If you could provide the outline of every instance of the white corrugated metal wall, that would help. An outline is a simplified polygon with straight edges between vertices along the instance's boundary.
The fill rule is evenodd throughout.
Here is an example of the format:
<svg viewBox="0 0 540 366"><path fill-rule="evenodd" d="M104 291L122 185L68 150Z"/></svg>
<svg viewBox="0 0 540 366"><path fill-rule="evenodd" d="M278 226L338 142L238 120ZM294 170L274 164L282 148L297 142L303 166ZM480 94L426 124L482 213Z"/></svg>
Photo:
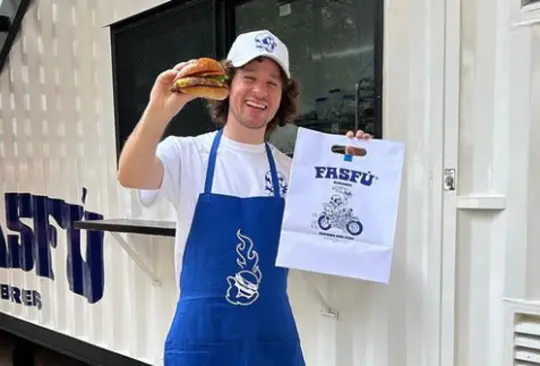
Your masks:
<svg viewBox="0 0 540 366"><path fill-rule="evenodd" d="M290 292L310 366L378 365L383 366L502 365L509 349L503 342L503 297L537 300L540 290L534 269L537 208L539 181L534 158L540 155L535 141L540 133L536 124L540 110L533 103L540 89L537 81L539 33L537 24L509 27L520 20L535 19L532 11L524 15L508 1L387 0L385 39L385 134L408 144L392 282L389 286L310 275L340 314L338 322L320 315L321 306L299 272L291 273ZM12 48L9 63L0 77L0 181L2 193L18 191L58 198L79 205L82 187L89 188L85 208L108 217L145 217L172 218L172 210L165 205L145 213L128 190L120 189L115 179L115 156L109 35L104 25L156 5L158 1L115 0L110 2L39 0L33 4L23 22L21 36ZM0 282L41 292L42 310L0 300L0 310L109 349L159 365L163 340L176 298L170 240L129 237L128 241L150 261L164 283L156 288L109 235L105 236L105 294L96 305L70 291L66 271L67 245L63 234L58 236L58 246L52 251L55 282L18 270L0 270ZM445 219L441 221L442 167L458 167L457 192L445 193ZM470 211L479 195L481 206L493 202L493 210ZM8 235L4 220L5 204L0 199L1 229ZM439 331L442 335L442 357L439 353ZM445 297L441 306L441 282Z"/></svg>
<svg viewBox="0 0 540 366"><path fill-rule="evenodd" d="M34 2L23 21L21 36L13 46L8 64L0 78L1 112L1 159L0 170L2 193L18 191L62 199L71 204L80 204L83 186L88 189L85 208L108 217L128 216L132 215L131 192L119 189L115 179L116 173L109 36L105 24L156 4L156 2L132 1L107 2L79 1L67 2L46 0ZM37 277L34 271L26 273L20 270L0 271L2 282L24 289L38 290L41 294L42 310L1 300L0 310L106 348L153 363L159 361L161 345L175 302L175 287L171 264L172 244L168 241L143 242L133 246L156 262L156 270L164 281L161 287L153 287L150 281L109 235L105 236L105 292L101 301L94 304L70 291L66 266L68 255L64 231L58 229L58 246L52 250L55 281ZM2 199L0 211L5 213L5 205ZM5 236L9 233L2 218ZM84 259L85 243L83 239L82 250Z"/></svg>

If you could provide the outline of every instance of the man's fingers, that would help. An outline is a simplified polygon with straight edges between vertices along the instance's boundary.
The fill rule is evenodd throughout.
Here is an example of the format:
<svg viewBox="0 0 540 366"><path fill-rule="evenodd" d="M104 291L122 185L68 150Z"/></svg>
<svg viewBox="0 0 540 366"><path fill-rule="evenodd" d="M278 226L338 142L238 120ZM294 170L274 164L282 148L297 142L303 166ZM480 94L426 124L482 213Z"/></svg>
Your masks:
<svg viewBox="0 0 540 366"><path fill-rule="evenodd" d="M196 61L195 59L191 59L191 60L186 61L178 63L178 64L173 67L173 70L175 70L179 71L185 66Z"/></svg>
<svg viewBox="0 0 540 366"><path fill-rule="evenodd" d="M172 69L162 72L158 77L158 79L161 83L166 84L171 84L174 80L182 68L191 63L195 62L194 58L192 60L181 62L175 65Z"/></svg>
<svg viewBox="0 0 540 366"><path fill-rule="evenodd" d="M177 64L173 67L173 70L178 71L179 71L188 63L186 62L182 62Z"/></svg>
<svg viewBox="0 0 540 366"><path fill-rule="evenodd" d="M160 82L165 83L172 83L174 79L178 74L179 71L188 64L193 62L196 60L188 60L190 61L181 62L175 65L172 69L166 70L159 74L157 78Z"/></svg>
<svg viewBox="0 0 540 366"><path fill-rule="evenodd" d="M358 139L362 139L366 140L371 139L371 135L361 130L358 130L356 133L356 138Z"/></svg>
<svg viewBox="0 0 540 366"><path fill-rule="evenodd" d="M372 137L370 134L366 133L361 130L358 130L355 134L353 131L349 131L346 133L346 137L349 138L353 138L367 140L371 139Z"/></svg>
<svg viewBox="0 0 540 366"><path fill-rule="evenodd" d="M178 73L178 71L174 70L167 70L158 75L158 81L164 84L171 84Z"/></svg>

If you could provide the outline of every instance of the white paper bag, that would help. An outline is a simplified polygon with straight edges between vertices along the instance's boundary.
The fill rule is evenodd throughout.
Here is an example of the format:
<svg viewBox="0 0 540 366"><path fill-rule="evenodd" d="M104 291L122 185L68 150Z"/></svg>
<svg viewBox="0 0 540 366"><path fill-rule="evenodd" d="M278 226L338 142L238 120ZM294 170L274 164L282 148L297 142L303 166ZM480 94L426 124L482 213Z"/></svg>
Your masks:
<svg viewBox="0 0 540 366"><path fill-rule="evenodd" d="M362 140L350 139L342 135L333 135L299 127L295 148L278 253L276 262L277 266L380 282L388 284L390 276L404 156L404 144L382 140ZM348 156L343 153L331 151L347 146L354 146L365 150L365 156Z"/></svg>

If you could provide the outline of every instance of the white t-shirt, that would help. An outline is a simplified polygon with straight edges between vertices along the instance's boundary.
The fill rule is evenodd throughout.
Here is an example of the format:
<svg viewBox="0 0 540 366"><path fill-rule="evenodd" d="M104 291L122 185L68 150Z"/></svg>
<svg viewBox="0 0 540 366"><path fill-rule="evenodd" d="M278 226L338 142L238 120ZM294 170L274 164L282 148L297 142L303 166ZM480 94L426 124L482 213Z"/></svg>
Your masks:
<svg viewBox="0 0 540 366"><path fill-rule="evenodd" d="M156 202L158 198L164 198L171 203L177 213L177 218L175 244L175 259L176 277L178 281L184 247L190 228L198 197L204 190L208 161L211 148L216 131L193 137L168 137L159 144L157 150L157 156L162 161L164 168L164 175L161 187L157 190L139 190L139 199L143 205L149 206ZM268 196L273 195L273 188L268 160L264 144L254 145L240 143L222 136L218 149L212 188L212 193L223 194L241 197ZM275 160L281 196L285 197L287 191L292 159L281 152L274 145L269 144Z"/></svg>

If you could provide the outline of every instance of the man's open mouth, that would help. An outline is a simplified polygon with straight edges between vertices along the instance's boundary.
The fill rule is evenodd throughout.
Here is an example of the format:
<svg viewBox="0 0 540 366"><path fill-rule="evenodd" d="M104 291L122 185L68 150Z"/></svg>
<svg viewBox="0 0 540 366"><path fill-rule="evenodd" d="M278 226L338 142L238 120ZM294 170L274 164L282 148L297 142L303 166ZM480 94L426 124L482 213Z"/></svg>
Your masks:
<svg viewBox="0 0 540 366"><path fill-rule="evenodd" d="M247 100L246 103L249 106L253 108L256 108L260 110L266 110L268 108L267 105L260 103L249 100Z"/></svg>

